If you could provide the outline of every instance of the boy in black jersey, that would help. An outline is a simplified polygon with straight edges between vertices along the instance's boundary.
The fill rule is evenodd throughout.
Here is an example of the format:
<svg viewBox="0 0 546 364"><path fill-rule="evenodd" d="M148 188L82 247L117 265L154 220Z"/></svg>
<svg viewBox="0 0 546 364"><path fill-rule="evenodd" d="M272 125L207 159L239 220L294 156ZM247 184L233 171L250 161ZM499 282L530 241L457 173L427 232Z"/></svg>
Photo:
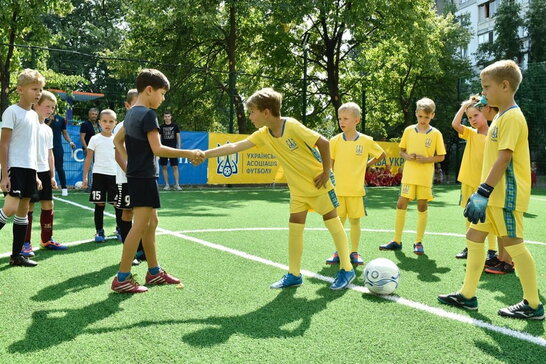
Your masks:
<svg viewBox="0 0 546 364"><path fill-rule="evenodd" d="M151 109L156 109L164 100L164 96L170 86L168 79L160 71L152 69L144 69L138 75L136 81L138 97L133 107L127 112L123 127L116 134L114 141L115 147L127 161L127 168L126 172L130 199L130 205L133 209L134 222L125 240L119 271L111 285L113 291L125 293L137 293L146 292L147 288L135 281L131 274L131 266L140 240L142 239L144 250L147 258L148 270L146 277L146 284L179 284L180 280L162 270L157 260L155 238L155 231L158 224L157 210L160 206L155 160L155 156L171 158L183 157L192 160L199 160L203 158L203 153L196 150L185 150L170 148L161 144L158 123L156 113Z"/></svg>

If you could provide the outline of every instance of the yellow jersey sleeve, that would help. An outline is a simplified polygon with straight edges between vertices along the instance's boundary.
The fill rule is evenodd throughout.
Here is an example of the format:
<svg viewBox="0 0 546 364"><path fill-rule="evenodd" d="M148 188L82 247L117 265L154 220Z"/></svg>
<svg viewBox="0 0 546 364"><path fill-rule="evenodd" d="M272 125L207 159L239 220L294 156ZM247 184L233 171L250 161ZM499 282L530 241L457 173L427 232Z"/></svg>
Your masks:
<svg viewBox="0 0 546 364"><path fill-rule="evenodd" d="M415 154L430 157L437 155L445 155L446 153L443 137L440 131L432 126L426 133L420 133L415 125L406 128L399 146L409 154ZM423 186L428 187L432 187L432 183L434 171L434 163L420 163L416 161L405 161L404 171L402 179L402 183L407 184Z"/></svg>
<svg viewBox="0 0 546 364"><path fill-rule="evenodd" d="M476 188L478 187L480 183L484 151L486 136L478 133L476 129L464 126L464 133L458 136L467 141L465 146L458 176L458 181L466 185Z"/></svg>
<svg viewBox="0 0 546 364"><path fill-rule="evenodd" d="M332 157L334 161L334 174L336 182L336 195L341 196L360 197L365 195L365 175L367 163L371 156L377 158L383 153L383 149L374 141L372 137L359 133L355 140L345 140L343 132L332 138L330 142Z"/></svg>
<svg viewBox="0 0 546 364"><path fill-rule="evenodd" d="M319 138L320 134L306 127L293 118L284 118L284 123L281 137L276 137L272 136L268 128L264 127L249 136L248 140L256 145L263 145L269 147L276 155L284 171L289 188L292 195L301 196L316 196L333 189L333 184L331 180L328 181L326 188L317 189L314 184L314 180L323 170L320 154L315 147L316 142Z"/></svg>
<svg viewBox="0 0 546 364"><path fill-rule="evenodd" d="M485 181L491 169L498 158L500 150L512 150L512 158L505 172L496 186L489 199L489 206L504 208L504 209L525 212L528 207L531 191L531 181L530 156L528 138L528 127L524 116L518 106L509 109L496 117L490 127L485 144L482 174L481 181Z"/></svg>

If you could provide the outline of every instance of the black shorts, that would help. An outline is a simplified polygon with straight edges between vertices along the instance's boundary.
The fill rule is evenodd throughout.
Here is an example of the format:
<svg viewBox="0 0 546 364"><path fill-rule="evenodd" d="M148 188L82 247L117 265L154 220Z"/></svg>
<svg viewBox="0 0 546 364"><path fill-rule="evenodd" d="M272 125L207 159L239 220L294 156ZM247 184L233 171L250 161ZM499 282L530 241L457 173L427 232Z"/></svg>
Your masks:
<svg viewBox="0 0 546 364"><path fill-rule="evenodd" d="M128 183L124 183L122 184L117 184L117 192L116 199L115 208L120 209L131 209L130 204L130 197L128 189Z"/></svg>
<svg viewBox="0 0 546 364"><path fill-rule="evenodd" d="M128 181L128 189L130 197L130 208L141 207L145 207L160 208L159 191L156 178L137 178L127 177Z"/></svg>
<svg viewBox="0 0 546 364"><path fill-rule="evenodd" d="M107 203L114 204L115 202L117 191L116 176L106 175L97 173L93 173L92 186L90 194L89 201L93 203Z"/></svg>
<svg viewBox="0 0 546 364"><path fill-rule="evenodd" d="M10 179L10 188L9 195L14 197L21 198L31 198L35 193L37 189L36 180L37 175L36 170L27 168L11 167L8 171L8 176Z"/></svg>
<svg viewBox="0 0 546 364"><path fill-rule="evenodd" d="M34 203L41 201L49 201L53 200L51 180L51 175L49 170L44 172L37 172L38 177L41 181L42 185L42 190L36 190L36 193L31 196L31 202Z"/></svg>
<svg viewBox="0 0 546 364"><path fill-rule="evenodd" d="M171 166L178 166L179 162L179 159L177 158L168 158L160 157L159 160L159 165L163 166L167 166L168 162L167 164L168 161Z"/></svg>

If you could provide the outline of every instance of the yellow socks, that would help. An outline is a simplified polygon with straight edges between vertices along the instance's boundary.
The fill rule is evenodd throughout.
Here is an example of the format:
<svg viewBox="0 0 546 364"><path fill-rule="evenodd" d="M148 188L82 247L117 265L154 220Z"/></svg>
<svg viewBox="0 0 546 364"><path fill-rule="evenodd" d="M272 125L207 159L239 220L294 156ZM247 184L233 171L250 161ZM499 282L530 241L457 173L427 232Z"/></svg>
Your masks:
<svg viewBox="0 0 546 364"><path fill-rule="evenodd" d="M289 273L290 273L296 276L300 275L302 252L303 254L303 246L304 224L289 223L289 239L288 243Z"/></svg>
<svg viewBox="0 0 546 364"><path fill-rule="evenodd" d="M340 260L340 269L344 269L346 271L350 271L353 269L350 262L348 249L347 244L347 236L339 218L340 217L336 217L331 219L324 221L325 225L329 231L334 241Z"/></svg>
<svg viewBox="0 0 546 364"><path fill-rule="evenodd" d="M406 214L406 210L398 209L396 209L395 230L393 241L397 242L399 245L401 242L402 234L405 223Z"/></svg>
<svg viewBox="0 0 546 364"><path fill-rule="evenodd" d="M424 235L426 227L428 214L428 210L423 212L419 211L417 213L417 222L416 237L415 242L417 243L422 242Z"/></svg>
<svg viewBox="0 0 546 364"><path fill-rule="evenodd" d="M488 243L488 250L492 250L497 251L497 238L494 234L490 233L489 233L487 237Z"/></svg>
<svg viewBox="0 0 546 364"><path fill-rule="evenodd" d="M537 284L536 267L534 259L523 242L512 246L505 246L506 250L511 256L518 274L523 291L524 299L526 299L531 307L534 308L538 307L540 302L538 294Z"/></svg>
<svg viewBox="0 0 546 364"><path fill-rule="evenodd" d="M350 226L351 250L351 252L358 252L359 244L361 236L361 233L360 218L356 218L356 219L349 218Z"/></svg>
<svg viewBox="0 0 546 364"><path fill-rule="evenodd" d="M486 254L483 243L477 243L467 240L468 253L466 267L466 271L463 285L460 292L463 296L469 299L476 295L477 288L484 266Z"/></svg>

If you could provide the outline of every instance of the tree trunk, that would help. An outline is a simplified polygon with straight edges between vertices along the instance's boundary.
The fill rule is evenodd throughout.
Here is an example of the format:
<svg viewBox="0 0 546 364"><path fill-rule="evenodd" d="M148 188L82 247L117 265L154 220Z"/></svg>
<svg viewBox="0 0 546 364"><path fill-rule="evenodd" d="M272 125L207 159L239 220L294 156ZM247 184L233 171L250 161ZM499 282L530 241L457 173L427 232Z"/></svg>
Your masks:
<svg viewBox="0 0 546 364"><path fill-rule="evenodd" d="M247 125L242 99L237 91L236 82L236 63L237 41L237 28L236 7L235 2L231 2L229 10L229 19L230 29L227 41L227 50L229 66L230 79L232 83L229 88L230 94L230 101L235 107L235 112L237 120L238 130L240 134L247 134Z"/></svg>
<svg viewBox="0 0 546 364"><path fill-rule="evenodd" d="M10 92L10 82L11 60L13 56L14 50L14 42L15 42L17 27L16 29L17 19L17 12L15 9L12 14L12 20L10 25L9 34L9 44L8 49L5 60L2 60L2 64L0 66L0 112L4 113L3 112L9 105L9 101L8 97Z"/></svg>

